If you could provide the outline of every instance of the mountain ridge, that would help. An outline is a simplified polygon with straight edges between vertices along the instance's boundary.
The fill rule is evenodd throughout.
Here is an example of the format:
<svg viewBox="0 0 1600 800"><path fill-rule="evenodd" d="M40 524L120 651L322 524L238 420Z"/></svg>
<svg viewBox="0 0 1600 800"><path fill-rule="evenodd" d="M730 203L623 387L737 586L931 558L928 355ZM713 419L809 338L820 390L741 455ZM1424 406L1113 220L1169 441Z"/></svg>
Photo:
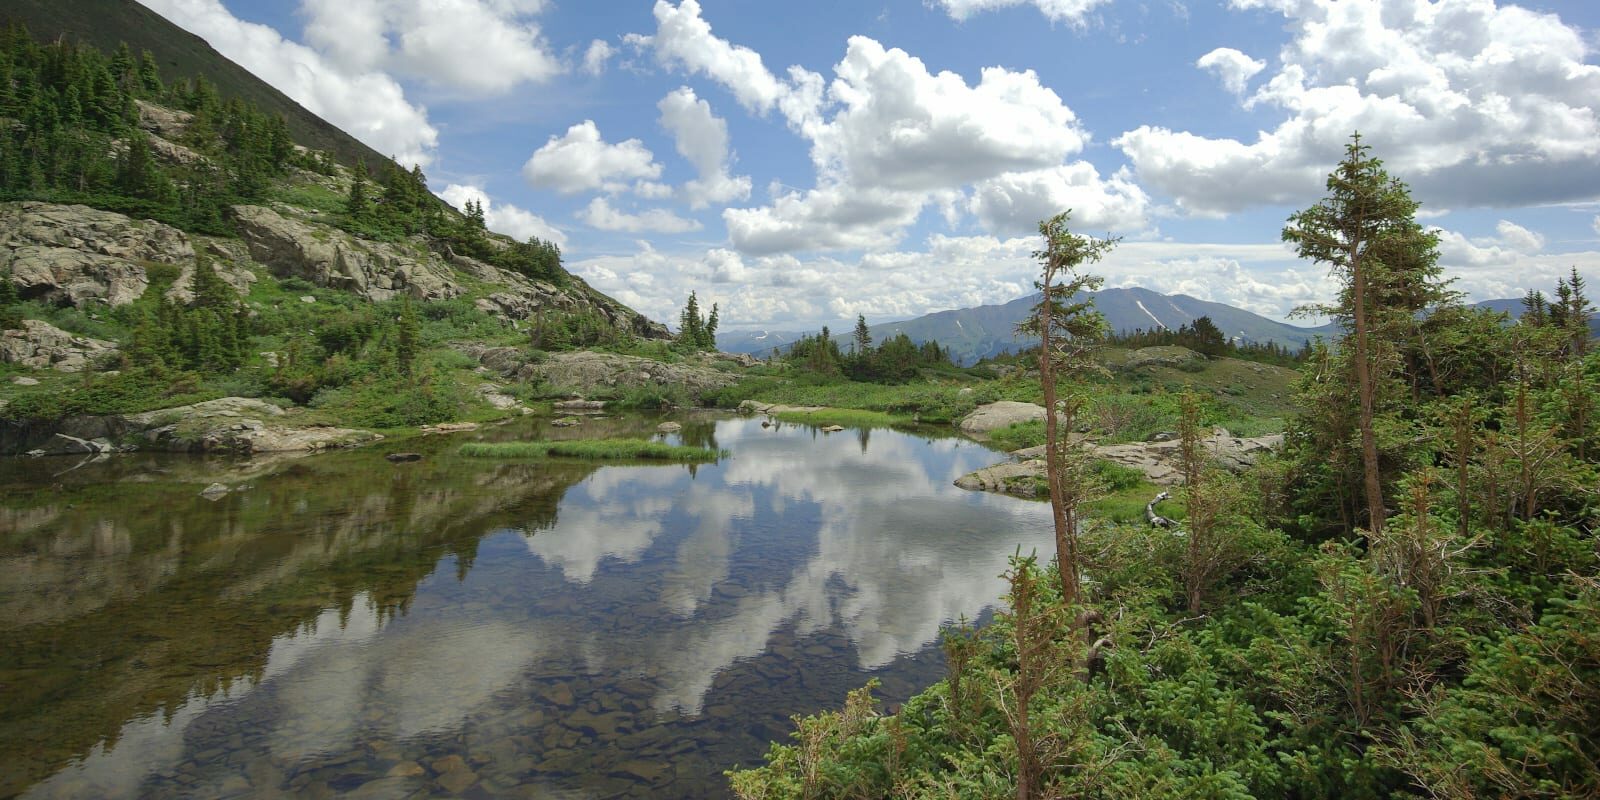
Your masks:
<svg viewBox="0 0 1600 800"><path fill-rule="evenodd" d="M1158 328L1174 329L1207 315L1224 334L1242 343L1261 344L1271 341L1295 350L1318 336L1328 336L1333 326L1303 327L1277 322L1242 309L1181 294L1170 295L1135 287L1107 289L1091 293L1098 310L1105 314L1113 332ZM931 339L950 349L957 362L967 364L1027 346L1031 340L1015 335L1016 324L1026 317L1039 295L1033 294L1004 303L935 312L914 318L868 326L876 343L903 332L918 345ZM801 336L802 332L763 331L759 340L744 332L729 332L718 336L719 347L732 352L763 354L788 345ZM849 331L829 332L842 341L849 337ZM765 340L779 338L776 346Z"/></svg>

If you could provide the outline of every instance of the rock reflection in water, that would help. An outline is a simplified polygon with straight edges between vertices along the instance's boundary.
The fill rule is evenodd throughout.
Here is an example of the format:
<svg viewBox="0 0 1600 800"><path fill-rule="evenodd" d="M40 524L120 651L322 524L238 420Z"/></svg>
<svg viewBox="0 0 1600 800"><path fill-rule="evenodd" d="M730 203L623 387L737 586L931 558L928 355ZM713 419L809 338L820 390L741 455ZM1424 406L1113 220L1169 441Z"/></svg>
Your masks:
<svg viewBox="0 0 1600 800"><path fill-rule="evenodd" d="M28 613L30 591L50 582L65 597L76 580L103 587L94 602L45 603L7 631L28 644L0 665L24 705L0 711L0 757L29 766L0 791L41 797L361 794L376 797L461 793L495 796L714 796L724 793L722 769L758 759L768 740L785 736L789 714L815 712L875 674L893 701L940 677L937 630L960 615L978 616L1001 592L998 576L1015 547L1046 548L1048 517L1038 505L953 488L952 479L991 460L994 454L959 440L927 440L893 431L824 435L802 425L764 431L756 421L688 418L679 439L730 448L733 457L692 471L682 466L501 465L455 459L441 448L410 473L382 464L379 453L336 454L298 463L207 511L178 497L187 485L148 502L200 510L153 526L123 516L134 494L89 499L86 485L63 490L64 503L30 503L0 520L12 532L0 565L0 605ZM131 615L163 620L138 623L101 658L79 639L130 625ZM90 520L115 520L125 533L94 536Z"/></svg>

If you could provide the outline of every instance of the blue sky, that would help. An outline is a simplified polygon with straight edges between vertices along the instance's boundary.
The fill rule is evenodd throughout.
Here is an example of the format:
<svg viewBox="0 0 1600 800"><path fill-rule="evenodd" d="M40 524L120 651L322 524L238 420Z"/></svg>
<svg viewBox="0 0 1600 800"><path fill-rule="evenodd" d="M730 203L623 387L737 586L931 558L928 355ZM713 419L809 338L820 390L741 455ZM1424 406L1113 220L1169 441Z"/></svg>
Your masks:
<svg viewBox="0 0 1600 800"><path fill-rule="evenodd" d="M1278 239L1286 215L1315 201L1345 139L1356 128L1424 203L1425 223L1440 228L1442 265L1473 300L1519 295L1529 287L1547 290L1572 266L1600 286L1600 4L1577 0L1509 4L1492 0L902 0L879 2L756 3L746 0L591 2L536 0L141 0L317 112L382 151L423 166L435 191L455 203L484 198L494 229L562 242L569 270L655 318L672 321L689 291L720 305L724 329L807 329L866 316L871 323L1016 298L1030 289L1037 220L1070 206L1077 231L1123 236L1121 246L1093 270L1113 286L1141 286L1226 302L1280 319L1296 304L1328 300L1334 290L1322 267L1297 261Z"/></svg>

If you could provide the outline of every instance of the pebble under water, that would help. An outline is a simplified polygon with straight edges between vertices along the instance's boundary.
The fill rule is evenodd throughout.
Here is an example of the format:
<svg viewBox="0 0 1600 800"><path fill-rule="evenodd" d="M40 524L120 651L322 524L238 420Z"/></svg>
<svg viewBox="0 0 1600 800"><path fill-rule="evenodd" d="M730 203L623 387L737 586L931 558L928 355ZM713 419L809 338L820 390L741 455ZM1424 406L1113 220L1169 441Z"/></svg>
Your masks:
<svg viewBox="0 0 1600 800"><path fill-rule="evenodd" d="M592 419L575 429L550 429L540 420L403 444L425 456L416 463L389 464L381 447L307 457L239 461L135 454L85 464L54 458L0 462L0 797L726 797L725 769L759 763L770 741L786 739L792 716L840 705L846 692L875 677L891 707L943 676L940 627L987 614L1005 589L999 576L1015 550L1050 552L1047 506L955 488L955 477L999 460L995 452L959 439L881 429L824 434L814 427L690 414L669 441L731 450L718 464L612 465L570 461L497 462L458 457L455 448L472 439L648 435L656 419ZM214 481L237 489L212 501L197 493Z"/></svg>

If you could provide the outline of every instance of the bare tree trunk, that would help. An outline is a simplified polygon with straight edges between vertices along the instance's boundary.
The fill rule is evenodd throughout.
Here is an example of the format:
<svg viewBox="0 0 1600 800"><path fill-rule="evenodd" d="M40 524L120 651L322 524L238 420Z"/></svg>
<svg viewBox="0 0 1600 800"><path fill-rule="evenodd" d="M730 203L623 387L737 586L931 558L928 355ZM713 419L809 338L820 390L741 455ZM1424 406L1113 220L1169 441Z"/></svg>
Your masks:
<svg viewBox="0 0 1600 800"><path fill-rule="evenodd" d="M1365 489L1369 518L1369 530L1375 535L1381 533L1385 515L1379 468L1379 460L1374 429L1375 403L1375 388L1371 366L1371 350L1366 309L1366 273L1360 262L1360 241L1356 240L1352 246L1353 298L1353 320L1356 342L1355 366L1360 406L1358 423L1361 441Z"/></svg>
<svg viewBox="0 0 1600 800"><path fill-rule="evenodd" d="M1063 604L1069 607L1075 603L1079 589L1076 552L1076 515L1068 506L1063 485L1063 468L1059 425L1057 417L1057 390L1051 334L1054 293L1053 285L1058 264L1046 263L1044 278L1044 300L1041 307L1040 377L1045 403L1046 466L1047 482L1052 510L1057 563Z"/></svg>

